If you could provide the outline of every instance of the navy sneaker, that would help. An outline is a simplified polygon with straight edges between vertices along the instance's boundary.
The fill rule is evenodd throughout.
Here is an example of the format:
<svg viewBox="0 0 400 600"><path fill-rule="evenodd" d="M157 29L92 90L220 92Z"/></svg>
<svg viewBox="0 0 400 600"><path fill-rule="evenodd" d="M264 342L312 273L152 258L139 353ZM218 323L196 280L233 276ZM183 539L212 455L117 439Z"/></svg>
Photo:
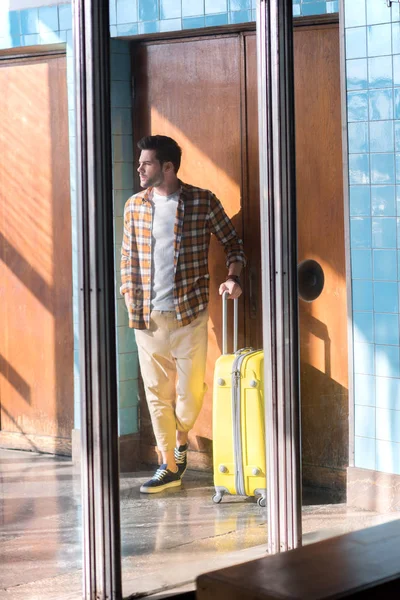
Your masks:
<svg viewBox="0 0 400 600"><path fill-rule="evenodd" d="M145 483L140 487L140 492L145 493L156 493L161 492L168 488L177 487L181 485L181 475L179 470L175 473L167 469L167 464L162 464L157 470L151 479Z"/></svg>
<svg viewBox="0 0 400 600"><path fill-rule="evenodd" d="M181 477L183 476L187 468L187 456L188 444L185 444L185 445L178 446L180 447L174 449L174 453L175 461L177 465L178 469L178 471Z"/></svg>

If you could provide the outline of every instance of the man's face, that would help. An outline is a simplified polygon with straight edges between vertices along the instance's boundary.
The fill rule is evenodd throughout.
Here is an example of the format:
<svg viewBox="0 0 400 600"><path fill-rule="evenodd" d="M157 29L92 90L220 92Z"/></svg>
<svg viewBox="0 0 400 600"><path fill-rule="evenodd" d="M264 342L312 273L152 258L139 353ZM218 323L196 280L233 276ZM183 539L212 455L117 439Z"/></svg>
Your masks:
<svg viewBox="0 0 400 600"><path fill-rule="evenodd" d="M140 178L140 185L144 188L160 186L164 181L164 173L159 161L156 157L156 150L142 150L140 155L138 171Z"/></svg>

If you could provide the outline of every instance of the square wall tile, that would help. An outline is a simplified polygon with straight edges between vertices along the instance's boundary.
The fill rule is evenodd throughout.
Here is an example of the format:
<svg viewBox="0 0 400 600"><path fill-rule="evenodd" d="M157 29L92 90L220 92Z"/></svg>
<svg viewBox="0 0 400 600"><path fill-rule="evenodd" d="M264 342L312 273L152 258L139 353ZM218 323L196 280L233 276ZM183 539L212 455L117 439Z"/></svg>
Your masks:
<svg viewBox="0 0 400 600"><path fill-rule="evenodd" d="M116 2L116 0L109 0L109 11L110 31L110 36L111 34L111 27L116 26L117 22Z"/></svg>
<svg viewBox="0 0 400 600"><path fill-rule="evenodd" d="M375 406L375 377L371 375L356 374L354 378L354 382L355 404L360 405L371 406Z"/></svg>
<svg viewBox="0 0 400 600"><path fill-rule="evenodd" d="M399 337L399 318L398 314L378 313L374 313L375 329L375 344L398 346L400 342Z"/></svg>
<svg viewBox="0 0 400 600"><path fill-rule="evenodd" d="M159 19L159 0L138 0L139 16L139 21L154 21Z"/></svg>
<svg viewBox="0 0 400 600"><path fill-rule="evenodd" d="M123 217L118 217L114 216L114 244L122 244L123 232L124 222Z"/></svg>
<svg viewBox="0 0 400 600"><path fill-rule="evenodd" d="M397 281L397 250L387 250L373 249L373 276L374 280L384 280Z"/></svg>
<svg viewBox="0 0 400 600"><path fill-rule="evenodd" d="M370 181L370 158L368 154L350 154L349 157L349 179L350 185L363 184L368 184ZM394 160L393 162L393 172L394 170ZM386 184L386 181L381 182Z"/></svg>
<svg viewBox="0 0 400 600"><path fill-rule="evenodd" d="M72 8L71 4L62 4L58 6L59 20L59 26L60 30L68 30L72 29ZM116 0L111 0L111 4L114 1Z"/></svg>
<svg viewBox="0 0 400 600"><path fill-rule="evenodd" d="M182 29L182 20L180 19L168 19L166 20L161 20L160 23L160 32L174 31L178 31Z"/></svg>
<svg viewBox="0 0 400 600"><path fill-rule="evenodd" d="M124 81L129 83L130 86L131 82L131 58L129 54L117 54L112 52L110 59L110 65L111 73L110 71L111 81L111 87L115 81Z"/></svg>
<svg viewBox="0 0 400 600"><path fill-rule="evenodd" d="M376 398L376 406L383 408L395 410L400 410L400 379L384 377L376 377L376 388L375 392Z"/></svg>
<svg viewBox="0 0 400 600"><path fill-rule="evenodd" d="M135 23L138 19L137 0L116 0L116 24L118 25L120 24Z"/></svg>
<svg viewBox="0 0 400 600"><path fill-rule="evenodd" d="M114 164L113 173L114 189L119 190L126 190L131 193L133 193L133 167L132 163L121 162Z"/></svg>
<svg viewBox="0 0 400 600"><path fill-rule="evenodd" d="M367 406L356 405L354 418L355 422L355 435L357 436L369 438L375 438L375 408Z"/></svg>
<svg viewBox="0 0 400 600"><path fill-rule="evenodd" d="M117 327L117 336L118 354L120 354L136 352L137 348L136 344L134 331L128 327Z"/></svg>
<svg viewBox="0 0 400 600"><path fill-rule="evenodd" d="M55 31L59 30L58 7L56 6L50 6L48 7L43 7L39 8L39 33L44 34Z"/></svg>
<svg viewBox="0 0 400 600"><path fill-rule="evenodd" d="M132 114L130 108L116 108L111 110L111 119L112 133L120 135L123 134L132 134Z"/></svg>
<svg viewBox="0 0 400 600"><path fill-rule="evenodd" d="M380 440L376 440L376 469L379 471L394 474L400 474L400 444Z"/></svg>
<svg viewBox="0 0 400 600"><path fill-rule="evenodd" d="M350 186L349 192L350 200L350 216L371 216L371 188L367 185L359 186Z"/></svg>
<svg viewBox="0 0 400 600"><path fill-rule="evenodd" d="M152 22L139 22L138 26L138 30L139 34L148 34L155 33L159 32L159 21L154 21Z"/></svg>
<svg viewBox="0 0 400 600"><path fill-rule="evenodd" d="M397 226L396 217L373 217L372 222L372 248L396 248L397 244Z"/></svg>
<svg viewBox="0 0 400 600"><path fill-rule="evenodd" d="M346 72L347 90L351 90L364 89L368 88L367 60L368 59L358 59L354 60L346 60Z"/></svg>
<svg viewBox="0 0 400 600"><path fill-rule="evenodd" d="M133 378L132 380L120 381L118 384L118 392L119 408L126 408L136 406L139 404L138 391L138 380Z"/></svg>
<svg viewBox="0 0 400 600"><path fill-rule="evenodd" d="M375 371L377 376L398 378L400 375L400 364L399 347L388 345L375 345Z"/></svg>
<svg viewBox="0 0 400 600"><path fill-rule="evenodd" d="M339 0L333 0L329 1L329 0L326 3L326 12L329 13L338 13L339 11Z"/></svg>
<svg viewBox="0 0 400 600"><path fill-rule="evenodd" d="M204 6L204 0L182 0L182 16L184 17L199 16L203 16L205 11Z"/></svg>
<svg viewBox="0 0 400 600"><path fill-rule="evenodd" d="M348 124L348 144L350 153L364 153L369 152L369 145L368 122L353 122Z"/></svg>
<svg viewBox="0 0 400 600"><path fill-rule="evenodd" d="M119 326L128 327L128 312L125 305L125 301L124 298L118 298L116 301L116 325Z"/></svg>
<svg viewBox="0 0 400 600"><path fill-rule="evenodd" d="M301 8L302 15L305 16L317 15L326 13L326 4L325 0L317 1L303 2Z"/></svg>
<svg viewBox="0 0 400 600"><path fill-rule="evenodd" d="M391 87L393 84L393 73L392 56L381 56L383 57L369 58L368 61L368 76L369 86L372 88L378 88Z"/></svg>
<svg viewBox="0 0 400 600"><path fill-rule="evenodd" d="M39 33L39 12L38 8L31 8L33 9L20 10L20 20L21 34L24 35L35 34Z"/></svg>
<svg viewBox="0 0 400 600"><path fill-rule="evenodd" d="M370 248L372 245L372 236L371 219L366 217L351 217L350 222L350 229L351 247L353 248L357 247Z"/></svg>
<svg viewBox="0 0 400 600"><path fill-rule="evenodd" d="M389 152L394 152L394 129L392 120L388 121L370 121L369 127L370 151L382 153Z"/></svg>
<svg viewBox="0 0 400 600"><path fill-rule="evenodd" d="M133 36L137 35L139 30L138 25L138 23L134 23L118 24L117 27L117 35L120 36Z"/></svg>
<svg viewBox="0 0 400 600"><path fill-rule="evenodd" d="M354 355L354 372L358 374L375 375L375 368L374 345L372 344L355 342L353 347Z"/></svg>
<svg viewBox="0 0 400 600"><path fill-rule="evenodd" d="M387 23L391 21L391 16L390 11L385 2L377 2L377 0L366 0L366 14L367 18L366 20L367 24Z"/></svg>
<svg viewBox="0 0 400 600"><path fill-rule="evenodd" d="M252 5L251 0L229 0L229 10L232 11L241 11L252 8Z"/></svg>
<svg viewBox="0 0 400 600"><path fill-rule="evenodd" d="M21 36L21 45L24 46L31 46L38 45L40 42L40 36L37 34L27 34L29 35L25 35Z"/></svg>
<svg viewBox="0 0 400 600"><path fill-rule="evenodd" d="M371 90L369 93L369 110L370 120L384 120L393 119L393 89L384 89L382 90Z"/></svg>
<svg viewBox="0 0 400 600"><path fill-rule="evenodd" d="M234 11L229 13L228 16L228 21L230 24L241 23L249 22L253 19L252 18L251 10L248 10L244 11Z"/></svg>
<svg viewBox="0 0 400 600"><path fill-rule="evenodd" d="M372 312L353 312L353 322L354 340L357 342L374 343L374 316Z"/></svg>
<svg viewBox="0 0 400 600"><path fill-rule="evenodd" d="M391 10L392 16L392 21L400 21L400 6L397 4L392 4Z"/></svg>
<svg viewBox="0 0 400 600"><path fill-rule="evenodd" d="M384 186L386 185L379 186L371 186L371 207L373 216L396 216L395 186Z"/></svg>
<svg viewBox="0 0 400 600"><path fill-rule="evenodd" d="M138 432L138 411L137 407L130 407L126 408L119 408L119 435L127 435Z"/></svg>
<svg viewBox="0 0 400 600"><path fill-rule="evenodd" d="M367 43L368 57L389 55L392 54L391 31L391 24L378 25L371 25L367 27Z"/></svg>
<svg viewBox="0 0 400 600"><path fill-rule="evenodd" d="M118 380L119 382L138 378L139 371L139 367L137 351L132 353L120 354L118 356Z"/></svg>
<svg viewBox="0 0 400 600"><path fill-rule="evenodd" d="M121 136L113 136L113 158L114 162L133 162L133 139L131 135L123 135Z"/></svg>
<svg viewBox="0 0 400 600"><path fill-rule="evenodd" d="M359 121L368 121L368 91L359 91L357 92L348 92L347 96L348 122Z"/></svg>
<svg viewBox="0 0 400 600"><path fill-rule="evenodd" d="M376 443L375 439L367 438L356 436L355 439L355 467L362 468L371 470L375 470L375 447Z"/></svg>
<svg viewBox="0 0 400 600"><path fill-rule="evenodd" d="M345 34L346 38L346 58L351 59L362 58L367 56L367 46L366 27L359 27L347 29Z"/></svg>
<svg viewBox="0 0 400 600"><path fill-rule="evenodd" d="M377 408L376 411L376 439L381 440L400 443L400 411L390 410L389 409Z"/></svg>
<svg viewBox="0 0 400 600"><path fill-rule="evenodd" d="M400 52L400 22L395 22L397 23L392 23L392 53L395 54L399 54Z"/></svg>
<svg viewBox="0 0 400 600"><path fill-rule="evenodd" d="M351 250L351 263L352 279L372 279L372 251L369 249L361 249L355 248Z"/></svg>
<svg viewBox="0 0 400 600"><path fill-rule="evenodd" d="M370 154L371 180L371 184L395 184L395 159L394 154L390 153L386 154Z"/></svg>
<svg viewBox="0 0 400 600"><path fill-rule="evenodd" d="M181 2L176 2L176 0L160 0L160 19L170 19L181 18L182 14L181 6Z"/></svg>
<svg viewBox="0 0 400 600"><path fill-rule="evenodd" d="M131 83L128 79L127 81L111 81L111 108L130 108L132 104L132 92Z"/></svg>
<svg viewBox="0 0 400 600"><path fill-rule="evenodd" d="M184 30L189 29L196 29L205 27L205 18L204 16L200 16L198 17L193 17L183 18L182 21L182 27Z"/></svg>
<svg viewBox="0 0 400 600"><path fill-rule="evenodd" d="M206 27L214 27L228 24L228 14L226 13L222 13L224 14L206 15L205 19L205 23Z"/></svg>
<svg viewBox="0 0 400 600"><path fill-rule="evenodd" d="M353 280L352 285L352 291L353 311L373 311L373 290L372 281L364 280Z"/></svg>
<svg viewBox="0 0 400 600"><path fill-rule="evenodd" d="M386 313L398 313L399 309L398 304L398 286L396 282L391 282L377 281L373 283L374 293L374 308L375 312Z"/></svg>
<svg viewBox="0 0 400 600"><path fill-rule="evenodd" d="M366 25L366 9L365 0L353 0L345 2L345 26L348 27L359 26Z"/></svg>
<svg viewBox="0 0 400 600"><path fill-rule="evenodd" d="M227 4L227 0L205 0L205 13L207 14L218 13L222 13L227 12L228 9Z"/></svg>

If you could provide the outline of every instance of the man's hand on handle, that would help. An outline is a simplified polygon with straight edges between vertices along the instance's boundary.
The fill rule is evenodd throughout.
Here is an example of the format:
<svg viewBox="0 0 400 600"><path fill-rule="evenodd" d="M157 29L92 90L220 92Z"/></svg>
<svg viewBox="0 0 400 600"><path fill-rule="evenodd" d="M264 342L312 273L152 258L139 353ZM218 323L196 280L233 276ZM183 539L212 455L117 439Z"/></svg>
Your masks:
<svg viewBox="0 0 400 600"><path fill-rule="evenodd" d="M242 289L240 285L234 281L230 280L226 281L220 285L219 290L219 294L222 295L225 291L229 292L229 297L230 299L234 299L239 298L239 297L242 293Z"/></svg>

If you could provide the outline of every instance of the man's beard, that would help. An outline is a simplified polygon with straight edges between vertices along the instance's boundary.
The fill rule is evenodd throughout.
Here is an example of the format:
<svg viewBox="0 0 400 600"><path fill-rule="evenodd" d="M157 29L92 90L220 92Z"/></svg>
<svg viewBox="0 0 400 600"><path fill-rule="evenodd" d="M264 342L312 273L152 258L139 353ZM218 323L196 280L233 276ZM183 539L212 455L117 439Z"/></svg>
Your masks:
<svg viewBox="0 0 400 600"><path fill-rule="evenodd" d="M140 183L141 187L145 189L149 188L150 187L157 187L161 185L164 181L164 178L162 174L157 174L159 175L154 176L151 178L147 179L143 182Z"/></svg>

